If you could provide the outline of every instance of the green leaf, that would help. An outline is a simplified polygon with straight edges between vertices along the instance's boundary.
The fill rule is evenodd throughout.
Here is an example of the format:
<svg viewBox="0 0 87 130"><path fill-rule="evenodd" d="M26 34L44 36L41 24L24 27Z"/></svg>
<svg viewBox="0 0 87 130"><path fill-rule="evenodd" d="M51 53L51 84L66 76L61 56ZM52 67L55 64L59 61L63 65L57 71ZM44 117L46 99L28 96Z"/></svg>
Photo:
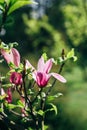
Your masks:
<svg viewBox="0 0 87 130"><path fill-rule="evenodd" d="M20 100L17 101L17 106L21 107L19 108L24 108L25 107L23 102Z"/></svg>
<svg viewBox="0 0 87 130"><path fill-rule="evenodd" d="M37 113L42 116L44 115L44 111L40 110L37 112Z"/></svg>
<svg viewBox="0 0 87 130"><path fill-rule="evenodd" d="M74 62L75 60L76 62L77 58L75 55L74 49L73 49L69 52L68 53L66 57L66 59L68 59L73 58Z"/></svg>
<svg viewBox="0 0 87 130"><path fill-rule="evenodd" d="M0 10L4 11L4 9L3 5L0 4Z"/></svg>
<svg viewBox="0 0 87 130"><path fill-rule="evenodd" d="M55 105L51 103L49 104L52 106L51 111L55 111L56 116L57 114L57 109L56 105Z"/></svg>
<svg viewBox="0 0 87 130"><path fill-rule="evenodd" d="M8 109L13 109L19 107L17 105L5 103L5 105L7 108Z"/></svg>
<svg viewBox="0 0 87 130"><path fill-rule="evenodd" d="M36 3L30 0L14 0L12 3L12 5L9 10L7 14L9 15L11 13L17 9L26 5Z"/></svg>
<svg viewBox="0 0 87 130"><path fill-rule="evenodd" d="M67 58L72 58L74 55L74 49L72 49L69 53L68 51Z"/></svg>
<svg viewBox="0 0 87 130"><path fill-rule="evenodd" d="M12 84L8 83L10 84L6 84L2 85L2 87L7 88L12 87Z"/></svg>
<svg viewBox="0 0 87 130"><path fill-rule="evenodd" d="M46 62L48 58L46 53L43 53L42 56L43 57Z"/></svg>
<svg viewBox="0 0 87 130"><path fill-rule="evenodd" d="M48 130L49 126L48 128L48 125L44 125L44 130Z"/></svg>
<svg viewBox="0 0 87 130"><path fill-rule="evenodd" d="M7 95L5 93L4 95L0 95L0 101L1 101L6 98Z"/></svg>
<svg viewBox="0 0 87 130"><path fill-rule="evenodd" d="M51 105L51 108L46 110L45 113L49 111L55 111L56 116L58 112L57 113L57 109L56 105L55 105L52 103L48 104Z"/></svg>
<svg viewBox="0 0 87 130"><path fill-rule="evenodd" d="M55 100L55 98L57 98L63 95L62 93L57 93L57 94L50 96L48 96L47 101L48 102Z"/></svg>
<svg viewBox="0 0 87 130"><path fill-rule="evenodd" d="M18 46L18 43L16 42L12 42L14 43L9 43L9 45L8 46L10 50L12 48Z"/></svg>
<svg viewBox="0 0 87 130"><path fill-rule="evenodd" d="M75 56L73 56L74 63L76 60L77 62L77 57Z"/></svg>
<svg viewBox="0 0 87 130"><path fill-rule="evenodd" d="M0 112L3 112L3 108L0 108Z"/></svg>

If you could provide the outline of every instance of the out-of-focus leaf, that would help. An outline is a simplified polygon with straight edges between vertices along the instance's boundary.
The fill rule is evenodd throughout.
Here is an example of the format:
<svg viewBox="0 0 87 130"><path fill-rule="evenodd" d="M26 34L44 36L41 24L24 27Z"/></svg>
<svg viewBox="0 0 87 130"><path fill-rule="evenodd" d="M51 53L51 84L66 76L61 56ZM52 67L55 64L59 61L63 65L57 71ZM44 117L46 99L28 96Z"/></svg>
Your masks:
<svg viewBox="0 0 87 130"><path fill-rule="evenodd" d="M40 110L37 112L37 113L42 116L44 115L44 111Z"/></svg>
<svg viewBox="0 0 87 130"><path fill-rule="evenodd" d="M7 88L11 87L13 85L9 83L10 84L6 84L2 85L2 87Z"/></svg>
<svg viewBox="0 0 87 130"><path fill-rule="evenodd" d="M68 52L67 57L68 58L70 58L74 56L74 49L72 49L72 50Z"/></svg>
<svg viewBox="0 0 87 130"><path fill-rule="evenodd" d="M11 13L17 9L26 5L36 3L30 0L14 0L12 3L12 4L7 14L9 15Z"/></svg>
<svg viewBox="0 0 87 130"><path fill-rule="evenodd" d="M56 98L57 98L63 95L62 93L57 93L56 95L48 96L47 101L47 102L52 101Z"/></svg>
<svg viewBox="0 0 87 130"><path fill-rule="evenodd" d="M55 105L52 103L49 104L52 106L51 108L46 110L45 113L51 111L55 111L56 116L58 112L57 113L57 109L56 105Z"/></svg>
<svg viewBox="0 0 87 130"><path fill-rule="evenodd" d="M19 108L24 108L24 103L20 100L17 101L17 106L21 107Z"/></svg>
<svg viewBox="0 0 87 130"><path fill-rule="evenodd" d="M48 126L46 125L44 125L44 130L48 130Z"/></svg>
<svg viewBox="0 0 87 130"><path fill-rule="evenodd" d="M4 95L0 95L0 101L1 101L6 98L7 95L5 93Z"/></svg>
<svg viewBox="0 0 87 130"><path fill-rule="evenodd" d="M46 53L43 53L42 56L43 57L46 62L48 58Z"/></svg>
<svg viewBox="0 0 87 130"><path fill-rule="evenodd" d="M66 59L68 59L73 58L74 62L75 60L76 62L77 58L75 55L74 49L70 50L72 51L69 51L66 57Z"/></svg>
<svg viewBox="0 0 87 130"><path fill-rule="evenodd" d="M0 112L3 112L3 110L4 109L0 108Z"/></svg>
<svg viewBox="0 0 87 130"><path fill-rule="evenodd" d="M57 114L57 109L56 105L55 105L51 103L49 104L53 107L49 110L54 111L55 111L56 116Z"/></svg>
<svg viewBox="0 0 87 130"><path fill-rule="evenodd" d="M0 10L4 11L4 7L0 4Z"/></svg>
<svg viewBox="0 0 87 130"><path fill-rule="evenodd" d="M18 105L11 104L5 103L5 105L7 108L8 109L13 109L18 107Z"/></svg>

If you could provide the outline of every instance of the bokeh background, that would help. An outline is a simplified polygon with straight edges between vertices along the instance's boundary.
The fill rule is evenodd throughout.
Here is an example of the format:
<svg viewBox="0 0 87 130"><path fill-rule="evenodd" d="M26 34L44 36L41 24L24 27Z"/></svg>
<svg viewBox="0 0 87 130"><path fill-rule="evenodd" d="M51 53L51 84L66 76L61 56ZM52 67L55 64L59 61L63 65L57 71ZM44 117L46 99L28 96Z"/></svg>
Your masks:
<svg viewBox="0 0 87 130"><path fill-rule="evenodd" d="M9 16L7 20L7 23L1 33L0 38L6 43L13 42L17 42L20 44L17 48L21 54L22 58L27 58L31 61L33 65L35 65L38 59L43 52L46 52L49 57L53 57L57 58L61 53L62 49L65 49L65 53L72 49L70 48L75 48L75 52L78 58L77 62L72 62L72 60L66 63L66 64L63 70L62 75L67 79L67 83L63 85L61 83L57 82L56 81L56 85L53 90L52 93L56 93L56 91L64 93L63 94L63 96L54 101L58 108L58 115L54 117L54 113L50 115L50 113L47 115L46 124L48 123L49 125L49 130L87 130L87 0L36 0L37 3L38 1L38 5L32 5L26 6L16 11ZM2 73L6 71L6 66L4 67L0 65L0 72Z"/></svg>

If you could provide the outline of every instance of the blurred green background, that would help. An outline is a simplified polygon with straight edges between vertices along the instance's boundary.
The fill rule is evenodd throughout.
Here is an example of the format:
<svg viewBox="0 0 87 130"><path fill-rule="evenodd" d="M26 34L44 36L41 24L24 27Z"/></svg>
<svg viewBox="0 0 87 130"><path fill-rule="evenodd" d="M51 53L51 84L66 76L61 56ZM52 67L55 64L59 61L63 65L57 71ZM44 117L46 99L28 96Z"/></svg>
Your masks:
<svg viewBox="0 0 87 130"><path fill-rule="evenodd" d="M63 85L57 82L55 87L54 88L53 93L56 93L56 91L64 93L63 94L63 96L59 98L55 101L55 103L58 107L58 114L57 116L53 116L49 114L47 115L46 124L48 123L49 125L49 130L87 130L87 0L38 0L39 5L26 6L16 11L10 16L8 17L6 25L2 32L2 35L0 35L1 39L6 43L12 42L16 42L15 41L19 43L18 49L23 58L27 58L31 61L33 65L35 64L42 53L45 52L47 53L49 57L53 57L57 58L61 54L61 50L64 49L66 54L71 48L75 48L75 51L78 58L77 62L72 62L72 60L68 62L67 63L64 68L62 74L67 80L67 83ZM5 67L4 69L0 64L0 71L1 73L5 71Z"/></svg>

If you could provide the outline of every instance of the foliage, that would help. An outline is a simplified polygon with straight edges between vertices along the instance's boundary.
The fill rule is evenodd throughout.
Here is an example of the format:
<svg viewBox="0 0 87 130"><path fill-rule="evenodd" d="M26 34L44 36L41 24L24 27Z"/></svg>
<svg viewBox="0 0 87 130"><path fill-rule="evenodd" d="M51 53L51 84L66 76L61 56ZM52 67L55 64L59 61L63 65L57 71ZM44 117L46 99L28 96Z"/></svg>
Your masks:
<svg viewBox="0 0 87 130"><path fill-rule="evenodd" d="M65 53L64 50L62 50L59 72L55 73L56 72L49 72L51 69L54 62L57 66L58 64L57 60L56 60L52 58L48 59L47 54L43 54L38 61L37 68L37 69L34 68L29 61L25 59L25 60L21 62L21 57L18 51L13 47L18 45L19 44L15 42L13 43L9 43L8 45L1 41L0 42L0 56L6 61L9 68L8 72L6 73L4 77L1 74L0 79L0 118L4 123L8 130L9 129L13 129L14 126L16 130L20 128L21 129L25 130L26 129L33 129L40 130L38 129L44 130L48 128L48 126L44 125L45 117L48 112L53 112L53 110L57 116L57 109L56 105L51 102L49 101L51 101L58 97L62 95L61 93L56 93L58 94L54 95L49 96L49 95L53 88L55 84L56 80L58 80L63 83L65 83L66 79L62 76L60 74L64 66L65 62L69 59L73 58L75 62L77 56L74 56L74 49L72 49L65 57ZM9 15L17 9L25 5L32 3L31 1L27 1L27 0L22 1L18 0L19 1L13 0L2 0L0 3L0 8L2 12L1 22L0 31L1 32L6 22L8 15ZM9 118L9 113L13 114L20 117L20 123L23 123L23 127L22 127L16 123L16 122ZM34 29L32 25L34 25L36 21L30 21L31 27L30 34L34 33L37 34L37 30L42 26L40 22L38 28ZM13 102L13 93L15 90L19 97L16 102ZM45 27L49 33L53 30L52 27L45 23L44 29ZM49 80L52 76L53 77L55 78L53 82L53 83L48 84ZM46 104L51 107L46 108ZM46 42L41 39L42 43ZM1 60L2 64L3 60ZM4 121L7 120L7 122Z"/></svg>

